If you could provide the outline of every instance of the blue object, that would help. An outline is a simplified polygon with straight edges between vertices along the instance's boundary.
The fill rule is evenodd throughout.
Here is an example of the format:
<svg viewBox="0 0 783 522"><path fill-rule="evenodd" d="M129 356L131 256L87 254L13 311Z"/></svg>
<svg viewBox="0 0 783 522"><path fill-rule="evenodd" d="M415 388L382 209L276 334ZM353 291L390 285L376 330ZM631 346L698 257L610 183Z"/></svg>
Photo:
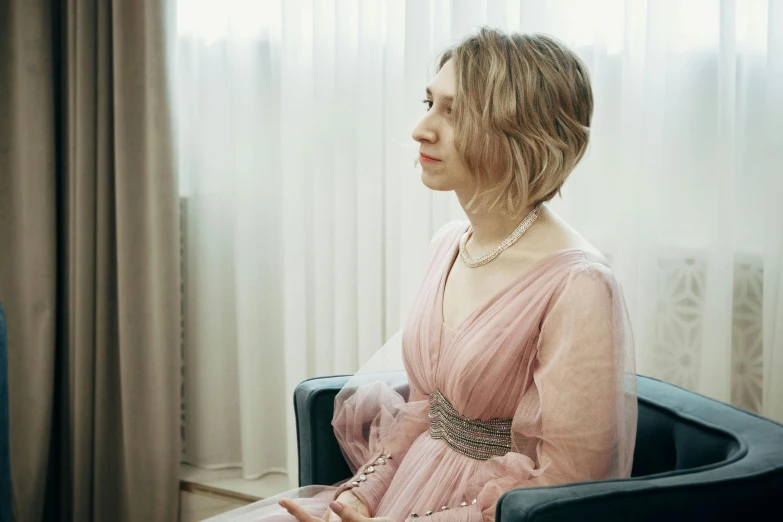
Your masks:
<svg viewBox="0 0 783 522"><path fill-rule="evenodd" d="M783 425L667 383L647 377L637 376L638 410L638 426L632 478L578 483L550 487L522 488L509 491L500 496L496 510L496 522L544 521L549 522L574 520L683 522L763 519L780 516L780 501L783 497ZM352 476L335 438L331 424L335 396L350 376L335 376L305 380L293 392L297 424L300 486L315 484L333 485ZM407 396L407 388L397 390Z"/></svg>
<svg viewBox="0 0 783 522"><path fill-rule="evenodd" d="M8 366L7 335L5 315L2 305L0 303L0 522L13 522L10 452L8 385Z"/></svg>

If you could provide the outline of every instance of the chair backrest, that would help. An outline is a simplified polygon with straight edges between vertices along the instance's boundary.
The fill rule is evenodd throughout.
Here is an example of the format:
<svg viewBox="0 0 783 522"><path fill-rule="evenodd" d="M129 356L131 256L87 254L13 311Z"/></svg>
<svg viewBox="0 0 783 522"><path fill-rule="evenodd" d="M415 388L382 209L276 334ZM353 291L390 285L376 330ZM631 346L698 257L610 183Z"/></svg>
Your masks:
<svg viewBox="0 0 783 522"><path fill-rule="evenodd" d="M8 393L8 384L7 333L5 315L1 302L0 305L0 522L12 522L13 518L12 507L12 490L10 460L10 432Z"/></svg>

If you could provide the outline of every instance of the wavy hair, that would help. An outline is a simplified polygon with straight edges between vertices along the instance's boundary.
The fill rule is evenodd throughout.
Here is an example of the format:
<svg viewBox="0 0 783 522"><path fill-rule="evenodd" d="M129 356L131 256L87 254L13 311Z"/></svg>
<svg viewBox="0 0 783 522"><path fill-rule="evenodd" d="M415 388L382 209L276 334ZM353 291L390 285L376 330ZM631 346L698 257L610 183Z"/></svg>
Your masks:
<svg viewBox="0 0 783 522"><path fill-rule="evenodd" d="M468 206L469 210L480 202L488 204L490 209L499 205L503 215L516 215L528 205L551 200L560 190L564 182L587 151L593 106L593 98L588 70L579 57L558 39L542 34L509 33L485 27L444 52L439 60L438 71L450 59L455 69L456 85L454 104L455 147L479 187Z"/></svg>

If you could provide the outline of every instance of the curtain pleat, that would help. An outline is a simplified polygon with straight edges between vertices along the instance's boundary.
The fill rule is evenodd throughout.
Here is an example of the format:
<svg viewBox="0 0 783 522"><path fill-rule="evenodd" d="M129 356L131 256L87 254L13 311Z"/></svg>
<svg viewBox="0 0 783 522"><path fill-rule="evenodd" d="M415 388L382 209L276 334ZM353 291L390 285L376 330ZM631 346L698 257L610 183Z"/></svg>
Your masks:
<svg viewBox="0 0 783 522"><path fill-rule="evenodd" d="M11 1L0 33L0 89L5 92L0 137L0 242L1 248L0 296L8 313L12 452L16 520L170 521L178 518L179 500L180 281L178 192L170 102L173 49L169 35L174 26L173 9L158 2L109 3L96 0L76 0L65 2Z"/></svg>

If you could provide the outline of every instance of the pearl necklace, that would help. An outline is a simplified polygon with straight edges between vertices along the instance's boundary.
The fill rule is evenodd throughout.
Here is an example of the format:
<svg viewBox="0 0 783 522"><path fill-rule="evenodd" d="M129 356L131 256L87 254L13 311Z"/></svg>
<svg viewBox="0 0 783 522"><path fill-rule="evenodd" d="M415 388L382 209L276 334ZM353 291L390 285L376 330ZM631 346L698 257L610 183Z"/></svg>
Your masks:
<svg viewBox="0 0 783 522"><path fill-rule="evenodd" d="M470 268L475 268L487 264L516 242L535 221L539 215L541 206L540 204L535 206L525 218L508 237L504 240L490 253L474 261L467 252L466 245L473 232L472 225L463 236L460 242L459 249L460 256L464 264Z"/></svg>

